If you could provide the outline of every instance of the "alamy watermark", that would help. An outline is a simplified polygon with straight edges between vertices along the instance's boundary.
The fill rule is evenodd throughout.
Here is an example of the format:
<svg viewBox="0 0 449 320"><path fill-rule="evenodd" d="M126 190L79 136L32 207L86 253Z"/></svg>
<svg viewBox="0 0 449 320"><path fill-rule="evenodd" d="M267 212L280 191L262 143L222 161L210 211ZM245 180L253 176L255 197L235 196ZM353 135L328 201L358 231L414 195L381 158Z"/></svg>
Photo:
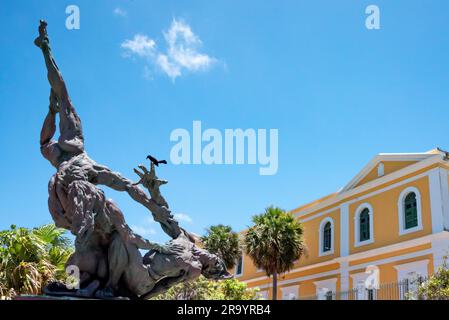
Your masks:
<svg viewBox="0 0 449 320"><path fill-rule="evenodd" d="M238 164L236 165L248 164L252 165L259 164L259 175L273 175L277 173L278 167L278 129L245 129L225 129L223 134L219 129L209 128L203 131L201 121L193 121L192 126L192 134L186 129L180 128L173 130L170 135L170 141L177 143L171 148L170 155L171 163L177 165L184 164L227 165Z"/></svg>
<svg viewBox="0 0 449 320"><path fill-rule="evenodd" d="M366 7L365 12L368 15L365 21L365 25L368 30L379 30L380 28L380 10L378 6L376 5L370 5Z"/></svg>
<svg viewBox="0 0 449 320"><path fill-rule="evenodd" d="M75 289L80 289L80 271L77 265L70 265L66 267L65 271L67 275L65 282L65 284L66 288L70 290Z"/></svg>
<svg viewBox="0 0 449 320"><path fill-rule="evenodd" d="M68 30L80 30L80 9L77 5L71 4L66 7L65 12L68 15L65 22L65 25ZM367 29L372 30L380 30L380 10L378 6L371 4L366 7L365 12L368 15L365 20L365 25ZM114 11L115 14L123 15L126 13L122 10L117 7Z"/></svg>
<svg viewBox="0 0 449 320"><path fill-rule="evenodd" d="M70 5L66 7L65 13L69 16L66 18L65 25L68 30L79 30L80 28L80 10L78 6L76 5Z"/></svg>

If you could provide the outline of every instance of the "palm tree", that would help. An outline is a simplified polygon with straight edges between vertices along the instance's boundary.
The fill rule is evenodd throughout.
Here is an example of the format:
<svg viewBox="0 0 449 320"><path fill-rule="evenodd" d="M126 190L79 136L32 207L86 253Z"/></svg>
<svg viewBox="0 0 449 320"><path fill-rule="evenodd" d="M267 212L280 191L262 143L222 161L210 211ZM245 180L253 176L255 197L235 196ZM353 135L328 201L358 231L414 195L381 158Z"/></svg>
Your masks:
<svg viewBox="0 0 449 320"><path fill-rule="evenodd" d="M303 240L303 228L301 223L295 219L291 213L288 213L277 207L268 207L263 214L257 215L252 218L254 226L248 229L244 239L247 254L250 256L257 268L265 270L267 276L273 276L273 300L277 299L277 275L289 271L293 266L295 261L299 259L305 252L305 246Z"/></svg>
<svg viewBox="0 0 449 320"><path fill-rule="evenodd" d="M52 224L48 224L34 229L18 228L13 224L9 230L0 232L0 296L10 297L16 294L40 294L44 285L49 281L63 278L65 274L64 269L65 263L73 250L70 246L70 240L64 236L65 230L57 228Z"/></svg>
<svg viewBox="0 0 449 320"><path fill-rule="evenodd" d="M218 224L220 225L212 226L207 230L207 234L201 238L205 249L212 253L217 254L221 258L222 258L227 268L232 269L235 265L237 260L241 257L242 253L239 237L237 233L232 230L231 226Z"/></svg>

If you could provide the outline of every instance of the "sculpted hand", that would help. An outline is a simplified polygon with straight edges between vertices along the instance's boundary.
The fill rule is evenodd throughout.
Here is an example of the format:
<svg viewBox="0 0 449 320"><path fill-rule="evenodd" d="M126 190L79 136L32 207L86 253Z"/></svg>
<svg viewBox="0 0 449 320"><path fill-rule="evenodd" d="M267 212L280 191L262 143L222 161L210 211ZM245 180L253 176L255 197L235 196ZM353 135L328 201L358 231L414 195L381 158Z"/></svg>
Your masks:
<svg viewBox="0 0 449 320"><path fill-rule="evenodd" d="M150 172L145 166L141 165L137 166L143 171L141 172L135 168L134 171L140 178L140 180L136 183L134 185L142 184L145 188L149 189L151 193L153 191L154 187L158 187L161 185L168 183L168 181L166 180L162 180L157 178L155 172L154 165L152 162Z"/></svg>

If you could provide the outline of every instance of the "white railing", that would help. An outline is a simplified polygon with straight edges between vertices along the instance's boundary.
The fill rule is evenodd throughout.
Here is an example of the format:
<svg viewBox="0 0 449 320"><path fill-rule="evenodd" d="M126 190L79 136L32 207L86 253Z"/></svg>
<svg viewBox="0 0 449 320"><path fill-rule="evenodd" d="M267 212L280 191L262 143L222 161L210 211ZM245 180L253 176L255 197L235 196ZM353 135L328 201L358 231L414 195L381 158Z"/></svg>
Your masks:
<svg viewBox="0 0 449 320"><path fill-rule="evenodd" d="M406 279L398 282L388 283L381 284L373 288L354 288L354 289L342 292L334 292L330 291L326 294L322 296L315 295L315 296L300 297L299 300L418 300L418 287L427 279L422 277L415 280Z"/></svg>

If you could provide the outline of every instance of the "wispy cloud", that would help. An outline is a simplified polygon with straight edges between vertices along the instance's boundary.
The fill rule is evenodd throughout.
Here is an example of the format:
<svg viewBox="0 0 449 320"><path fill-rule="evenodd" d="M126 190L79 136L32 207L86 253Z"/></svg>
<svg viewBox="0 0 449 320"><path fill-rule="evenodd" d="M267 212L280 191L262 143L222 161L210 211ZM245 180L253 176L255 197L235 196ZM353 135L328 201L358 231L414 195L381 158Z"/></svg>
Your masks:
<svg viewBox="0 0 449 320"><path fill-rule="evenodd" d="M179 213L174 215L174 218L180 221L186 222L190 224L193 223L193 222L192 218L188 215L183 213Z"/></svg>
<svg viewBox="0 0 449 320"><path fill-rule="evenodd" d="M113 11L114 15L123 17L127 16L127 12L123 9L119 7L115 7Z"/></svg>
<svg viewBox="0 0 449 320"><path fill-rule="evenodd" d="M145 57L149 58L155 55L156 49L156 42L144 35L140 34L136 34L132 40L125 40L121 45L122 48L127 50L128 53L134 54L140 57Z"/></svg>
<svg viewBox="0 0 449 320"><path fill-rule="evenodd" d="M165 43L165 51L157 49L156 41L143 34L136 34L132 40L125 40L120 46L127 51L128 55L136 55L142 58L147 58L149 62L172 79L173 81L178 77L182 76L186 72L194 72L205 71L211 68L212 65L217 62L217 59L201 52L202 42L198 36L194 33L189 25L182 21L174 19L168 31L163 32Z"/></svg>

